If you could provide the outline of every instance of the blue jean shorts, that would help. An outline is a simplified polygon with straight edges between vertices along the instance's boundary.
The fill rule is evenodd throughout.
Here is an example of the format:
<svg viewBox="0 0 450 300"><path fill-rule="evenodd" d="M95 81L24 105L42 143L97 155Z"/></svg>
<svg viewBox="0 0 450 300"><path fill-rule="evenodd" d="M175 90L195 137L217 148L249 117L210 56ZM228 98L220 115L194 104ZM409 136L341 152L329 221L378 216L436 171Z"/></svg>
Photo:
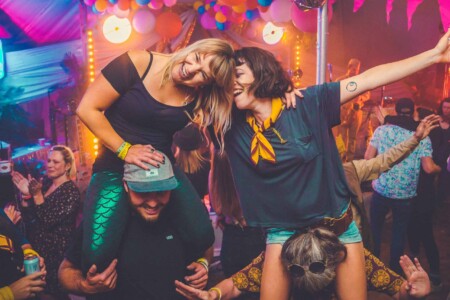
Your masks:
<svg viewBox="0 0 450 300"><path fill-rule="evenodd" d="M292 235L297 232L294 230L287 230L283 228L268 228L267 233L266 244L279 244L283 245ZM356 221L352 221L345 232L338 237L340 241L344 244L357 243L363 241L358 228L355 222Z"/></svg>

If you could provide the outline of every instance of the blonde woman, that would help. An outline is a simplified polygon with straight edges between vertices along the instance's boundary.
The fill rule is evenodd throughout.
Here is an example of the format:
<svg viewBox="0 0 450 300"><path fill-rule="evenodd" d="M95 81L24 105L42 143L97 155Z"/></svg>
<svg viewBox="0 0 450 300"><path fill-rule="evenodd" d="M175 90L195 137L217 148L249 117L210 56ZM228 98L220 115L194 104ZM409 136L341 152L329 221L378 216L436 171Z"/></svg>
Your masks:
<svg viewBox="0 0 450 300"><path fill-rule="evenodd" d="M27 179L17 172L13 172L13 181L22 194L21 209L27 232L27 237L33 247L41 256L45 258L47 270L45 294L45 299L68 299L68 295L59 287L57 276L59 265L64 258L64 254L76 225L76 218L81 204L79 191L74 182L76 175L76 167L73 153L70 148L63 145L56 145L50 149L46 166L47 176L42 180L33 179L30 175Z"/></svg>
<svg viewBox="0 0 450 300"><path fill-rule="evenodd" d="M95 264L101 269L105 268L115 256L128 214L128 209L122 182L123 162L132 163L147 170L146 162L156 167L165 162L160 152L165 153L173 161L173 156L170 150L173 134L184 127L191 119L201 126L213 125L215 133L221 137L230 125L230 115L232 103L232 91L234 69L233 50L229 43L216 39L203 39L176 53L170 55L143 51L131 51L120 56L107 65L86 92L77 110L78 116L101 141L102 145L93 168L93 173L84 210L84 227L83 256L85 268ZM184 173L175 167L175 175L181 184L172 194L174 204L171 208L176 216L173 221L195 257L213 244L214 236L208 215L203 208L198 196L188 183Z"/></svg>

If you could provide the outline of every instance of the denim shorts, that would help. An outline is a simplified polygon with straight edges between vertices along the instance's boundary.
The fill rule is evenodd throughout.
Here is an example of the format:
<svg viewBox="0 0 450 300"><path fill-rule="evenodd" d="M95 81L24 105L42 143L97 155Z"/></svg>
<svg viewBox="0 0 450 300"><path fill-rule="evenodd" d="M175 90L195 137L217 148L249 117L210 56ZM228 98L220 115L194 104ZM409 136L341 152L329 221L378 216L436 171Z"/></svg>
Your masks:
<svg viewBox="0 0 450 300"><path fill-rule="evenodd" d="M266 244L283 244L297 231L293 230L288 230L281 228L268 228L267 231L267 235ZM357 243L363 241L358 228L355 222L356 221L352 221L345 232L338 237L340 241L344 244Z"/></svg>

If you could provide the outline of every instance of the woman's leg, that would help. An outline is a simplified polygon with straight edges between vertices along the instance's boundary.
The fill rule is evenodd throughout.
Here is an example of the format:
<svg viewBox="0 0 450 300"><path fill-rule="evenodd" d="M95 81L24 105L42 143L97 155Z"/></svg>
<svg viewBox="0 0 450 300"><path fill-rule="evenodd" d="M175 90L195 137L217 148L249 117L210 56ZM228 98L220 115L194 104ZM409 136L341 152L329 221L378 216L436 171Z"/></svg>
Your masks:
<svg viewBox="0 0 450 300"><path fill-rule="evenodd" d="M363 245L361 242L359 243L346 244L347 252L347 256L345 260L338 265L336 272L336 290L338 299L343 300L347 299L352 300L356 299L361 300L367 299L367 291L365 267L365 261Z"/></svg>
<svg viewBox="0 0 450 300"><path fill-rule="evenodd" d="M265 259L263 269L261 285L261 293L260 300L285 300L289 299L290 289L290 281L288 273L282 265L281 256L282 244L267 244L266 248Z"/></svg>
<svg viewBox="0 0 450 300"><path fill-rule="evenodd" d="M123 175L119 173L106 171L93 174L88 188L83 211L83 245L82 249L83 253L83 270L87 271L92 264L96 264L99 271L101 271L109 265L112 260L116 257L122 236L127 223L129 212L129 207L126 193L123 186Z"/></svg>

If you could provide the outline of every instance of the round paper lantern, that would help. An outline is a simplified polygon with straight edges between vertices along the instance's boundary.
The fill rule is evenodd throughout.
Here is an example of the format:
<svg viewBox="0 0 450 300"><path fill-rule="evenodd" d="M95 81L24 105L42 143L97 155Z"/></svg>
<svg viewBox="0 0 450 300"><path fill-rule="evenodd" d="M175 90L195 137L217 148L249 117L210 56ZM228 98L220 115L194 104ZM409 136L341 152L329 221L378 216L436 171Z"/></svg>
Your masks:
<svg viewBox="0 0 450 300"><path fill-rule="evenodd" d="M256 9L258 6L258 1L256 0L247 0L246 5L247 9L250 10Z"/></svg>
<svg viewBox="0 0 450 300"><path fill-rule="evenodd" d="M177 2L177 0L163 0L163 2L166 7L170 7L174 6Z"/></svg>
<svg viewBox="0 0 450 300"><path fill-rule="evenodd" d="M201 15L205 13L205 11L206 11L204 6L203 5L198 8L198 13Z"/></svg>
<svg viewBox="0 0 450 300"><path fill-rule="evenodd" d="M164 5L162 0L152 0L148 5L149 8L153 10L158 10L162 8L163 6Z"/></svg>
<svg viewBox="0 0 450 300"><path fill-rule="evenodd" d="M113 4L117 4L118 2L118 0L109 0L109 3Z"/></svg>
<svg viewBox="0 0 450 300"><path fill-rule="evenodd" d="M195 10L199 10L197 9L201 6L203 6L203 2L201 1L195 1L193 5L193 7Z"/></svg>
<svg viewBox="0 0 450 300"><path fill-rule="evenodd" d="M117 6L122 10L128 10L130 8L130 4L129 0L118 0Z"/></svg>
<svg viewBox="0 0 450 300"><path fill-rule="evenodd" d="M101 14L101 12L99 12L96 8L94 4L92 7L91 5L91 9L94 14Z"/></svg>
<svg viewBox="0 0 450 300"><path fill-rule="evenodd" d="M291 3L290 1L282 0L274 0L270 6L269 11L274 22L287 22L291 20L290 12L291 8Z"/></svg>
<svg viewBox="0 0 450 300"><path fill-rule="evenodd" d="M216 26L218 30L223 31L225 30L225 23L221 23L216 21Z"/></svg>
<svg viewBox="0 0 450 300"><path fill-rule="evenodd" d="M156 32L163 37L168 38L173 38L177 36L180 32L182 28L182 23L180 18L178 14L168 11L162 13L157 17L156 22Z"/></svg>
<svg viewBox="0 0 450 300"><path fill-rule="evenodd" d="M272 45L277 44L282 38L284 34L284 30L282 27L278 27L273 24L274 23L269 22L264 26L263 31L263 39L267 44Z"/></svg>
<svg viewBox="0 0 450 300"><path fill-rule="evenodd" d="M216 22L214 17L207 13L204 14L200 16L200 22L203 28L208 29L216 29Z"/></svg>
<svg viewBox="0 0 450 300"><path fill-rule="evenodd" d="M252 9L254 10L247 10L245 13L245 18L250 21L251 21L259 17L259 11L256 9Z"/></svg>
<svg viewBox="0 0 450 300"><path fill-rule="evenodd" d="M236 24L241 24L245 19L245 15L243 14L237 13L233 11L228 17L228 22Z"/></svg>
<svg viewBox="0 0 450 300"><path fill-rule="evenodd" d="M264 6L258 5L258 10L261 12L267 12L269 10L270 6Z"/></svg>
<svg viewBox="0 0 450 300"><path fill-rule="evenodd" d="M220 23L225 23L227 19L225 15L221 12L219 12L221 11L217 12L215 16L215 20Z"/></svg>
<svg viewBox="0 0 450 300"><path fill-rule="evenodd" d="M126 18L119 18L114 15L110 15L105 21L103 25L103 33L105 37L109 42L117 44L125 42L131 34L132 30L130 21Z"/></svg>
<svg viewBox="0 0 450 300"><path fill-rule="evenodd" d="M266 11L263 11L259 9L259 14L261 18L262 19L267 22L271 22L272 20L272 16L268 8Z"/></svg>
<svg viewBox="0 0 450 300"><path fill-rule="evenodd" d="M267 7L271 5L272 1L273 0L259 0L257 1L260 6Z"/></svg>
<svg viewBox="0 0 450 300"><path fill-rule="evenodd" d="M104 12L107 8L108 4L107 0L97 0L94 5L97 11L100 12Z"/></svg>
<svg viewBox="0 0 450 300"><path fill-rule="evenodd" d="M125 18L129 15L130 11L130 9L125 10L121 10L118 5L115 5L113 11L115 16L117 16L119 18Z"/></svg>
<svg viewBox="0 0 450 300"><path fill-rule="evenodd" d="M245 3L245 0L219 0L218 3L218 4L223 5L232 6L239 5Z"/></svg>
<svg viewBox="0 0 450 300"><path fill-rule="evenodd" d="M246 11L246 7L245 3L242 4L234 6L232 6L232 9L234 12L242 14L243 13Z"/></svg>
<svg viewBox="0 0 450 300"><path fill-rule="evenodd" d="M130 9L133 10L138 10L141 6L134 0L130 0Z"/></svg>
<svg viewBox="0 0 450 300"><path fill-rule="evenodd" d="M316 9L305 11L301 9L300 9L293 3L291 7L291 13L292 21L295 27L300 30L304 32L312 33L317 32L317 11Z"/></svg>
<svg viewBox="0 0 450 300"><path fill-rule="evenodd" d="M90 6L95 5L93 4L97 1L93 0L84 0L84 3L88 6Z"/></svg>
<svg viewBox="0 0 450 300"><path fill-rule="evenodd" d="M148 5L150 2L150 0L135 0L137 4L141 6Z"/></svg>
<svg viewBox="0 0 450 300"><path fill-rule="evenodd" d="M133 18L132 24L134 29L139 33L144 34L151 32L154 29L156 20L154 16L151 11L147 8L148 9L139 9L135 14Z"/></svg>
<svg viewBox="0 0 450 300"><path fill-rule="evenodd" d="M325 2L325 0L293 0L293 2L299 9L303 10L307 10L321 7Z"/></svg>

